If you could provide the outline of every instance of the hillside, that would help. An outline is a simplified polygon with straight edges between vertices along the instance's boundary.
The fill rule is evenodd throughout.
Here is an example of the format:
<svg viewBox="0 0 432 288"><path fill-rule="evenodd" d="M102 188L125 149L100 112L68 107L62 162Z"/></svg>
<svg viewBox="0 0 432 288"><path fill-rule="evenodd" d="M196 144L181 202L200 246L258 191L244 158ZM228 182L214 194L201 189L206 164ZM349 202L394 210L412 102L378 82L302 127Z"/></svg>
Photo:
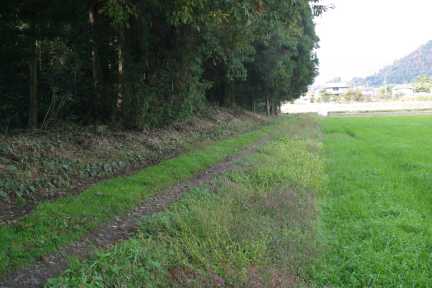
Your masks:
<svg viewBox="0 0 432 288"><path fill-rule="evenodd" d="M353 80L358 84L367 84L371 86L381 86L385 81L386 76L387 78L387 83L394 84L399 84L411 82L421 75L432 75L432 41L429 42L402 59L398 60L392 65L385 67L376 74L363 79L357 79Z"/></svg>

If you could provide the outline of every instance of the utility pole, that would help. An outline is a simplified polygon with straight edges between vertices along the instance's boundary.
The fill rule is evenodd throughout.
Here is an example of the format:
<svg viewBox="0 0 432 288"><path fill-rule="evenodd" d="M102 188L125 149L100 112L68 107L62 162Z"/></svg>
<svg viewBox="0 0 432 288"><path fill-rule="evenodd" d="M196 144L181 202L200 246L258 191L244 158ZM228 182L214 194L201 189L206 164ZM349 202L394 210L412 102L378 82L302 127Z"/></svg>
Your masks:
<svg viewBox="0 0 432 288"><path fill-rule="evenodd" d="M387 72L385 72L384 81L384 88L385 90L384 95L386 99L388 95L387 94L387 88L388 90L387 85Z"/></svg>

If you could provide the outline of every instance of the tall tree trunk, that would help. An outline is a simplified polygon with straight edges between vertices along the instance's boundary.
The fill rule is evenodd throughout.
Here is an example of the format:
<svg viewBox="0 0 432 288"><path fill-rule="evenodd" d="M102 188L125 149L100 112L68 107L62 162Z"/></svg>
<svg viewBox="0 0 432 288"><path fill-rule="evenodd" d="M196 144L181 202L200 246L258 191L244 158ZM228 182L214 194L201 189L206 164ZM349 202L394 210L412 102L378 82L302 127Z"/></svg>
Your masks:
<svg viewBox="0 0 432 288"><path fill-rule="evenodd" d="M89 110L90 118L95 118L99 117L98 105L100 101L101 97L101 72L99 56L97 41L96 20L97 6L97 1L90 1L89 4L89 11L88 9L90 36L91 57L92 67L92 77L94 90L94 94L88 96L90 97L89 102Z"/></svg>
<svg viewBox="0 0 432 288"><path fill-rule="evenodd" d="M120 30L118 39L117 60L117 91L116 104L115 115L117 115L113 118L117 118L121 117L123 111L124 93L123 95L124 87L124 83L123 85L124 77L124 64L125 60L124 49L124 43L125 41L124 36L124 32Z"/></svg>
<svg viewBox="0 0 432 288"><path fill-rule="evenodd" d="M226 107L230 107L231 108L235 106L235 97L232 83L227 81L228 80L223 80L227 83L224 84L225 89L224 98L225 98L224 102Z"/></svg>
<svg viewBox="0 0 432 288"><path fill-rule="evenodd" d="M34 40L32 47L32 52L31 59L29 65L30 83L29 87L30 89L29 93L30 97L29 116L29 120L28 125L30 129L36 129L38 126L39 104L38 93L38 41Z"/></svg>
<svg viewBox="0 0 432 288"><path fill-rule="evenodd" d="M250 102L250 110L253 112L255 112L255 98L253 92L254 91L249 91L251 89L246 90L250 92L249 93L249 94L248 98Z"/></svg>
<svg viewBox="0 0 432 288"><path fill-rule="evenodd" d="M272 100L271 107L271 115L276 115L276 112L275 105Z"/></svg>
<svg viewBox="0 0 432 288"><path fill-rule="evenodd" d="M266 107L266 115L269 116L271 115L271 103L269 95L266 93L265 101Z"/></svg>
<svg viewBox="0 0 432 288"><path fill-rule="evenodd" d="M278 104L274 104L274 115L278 116L281 112L281 106Z"/></svg>

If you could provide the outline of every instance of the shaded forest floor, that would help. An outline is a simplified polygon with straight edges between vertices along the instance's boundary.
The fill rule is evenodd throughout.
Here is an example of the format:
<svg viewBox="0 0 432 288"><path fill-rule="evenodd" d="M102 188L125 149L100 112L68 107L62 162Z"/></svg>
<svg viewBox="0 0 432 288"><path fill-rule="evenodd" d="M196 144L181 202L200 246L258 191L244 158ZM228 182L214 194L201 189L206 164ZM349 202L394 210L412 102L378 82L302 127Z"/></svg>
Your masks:
<svg viewBox="0 0 432 288"><path fill-rule="evenodd" d="M266 124L268 120L258 115L242 111L225 110L218 108L208 108L212 110L191 119L175 123L162 129L148 129L140 131L132 131L112 130L105 126L80 127L76 126L60 125L48 131L38 131L30 133L22 133L10 136L0 135L0 223L14 223L19 217L28 213L40 202L78 194L92 184L104 179L120 175L128 175L141 168L153 165L164 159L169 159L179 154L227 137L251 130Z"/></svg>

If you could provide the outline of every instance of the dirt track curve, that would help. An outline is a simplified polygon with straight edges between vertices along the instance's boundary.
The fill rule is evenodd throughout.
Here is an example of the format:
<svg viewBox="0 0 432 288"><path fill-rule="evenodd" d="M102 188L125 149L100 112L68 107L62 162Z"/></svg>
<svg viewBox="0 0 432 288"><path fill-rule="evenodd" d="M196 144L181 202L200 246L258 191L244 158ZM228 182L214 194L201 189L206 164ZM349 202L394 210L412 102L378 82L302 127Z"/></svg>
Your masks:
<svg viewBox="0 0 432 288"><path fill-rule="evenodd" d="M89 233L80 240L69 245L54 253L45 256L35 263L12 273L0 280L0 288L28 288L43 287L50 278L58 276L68 268L68 259L72 256L84 259L93 255L97 249L105 249L110 247L120 241L128 239L134 235L138 228L140 220L142 217L163 211L166 207L180 199L184 193L195 187L202 185L211 181L214 177L234 168L236 162L254 151L268 140L264 139L248 147L238 153L211 167L205 171L183 182L179 183L164 190L152 197L145 200L135 209L126 215L116 219L108 224L103 224L95 230Z"/></svg>

